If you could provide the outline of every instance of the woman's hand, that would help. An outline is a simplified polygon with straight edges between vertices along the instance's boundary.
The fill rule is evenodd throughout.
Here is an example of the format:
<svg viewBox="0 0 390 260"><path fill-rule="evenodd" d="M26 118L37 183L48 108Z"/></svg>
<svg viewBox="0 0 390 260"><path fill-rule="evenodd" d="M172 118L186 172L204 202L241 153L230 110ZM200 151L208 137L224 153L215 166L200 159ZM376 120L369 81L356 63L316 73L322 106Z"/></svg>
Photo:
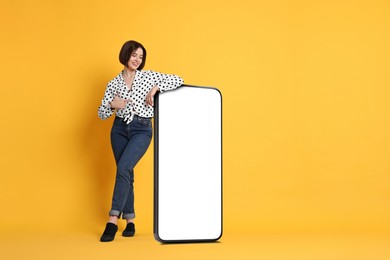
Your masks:
<svg viewBox="0 0 390 260"><path fill-rule="evenodd" d="M146 98L146 104L150 106L153 106L154 104L154 103L153 99L155 94L159 89L159 87L158 86L154 86L147 95Z"/></svg>
<svg viewBox="0 0 390 260"><path fill-rule="evenodd" d="M119 98L118 96L115 96L113 100L110 104L111 108L117 109L121 109L125 108L128 101L129 100Z"/></svg>

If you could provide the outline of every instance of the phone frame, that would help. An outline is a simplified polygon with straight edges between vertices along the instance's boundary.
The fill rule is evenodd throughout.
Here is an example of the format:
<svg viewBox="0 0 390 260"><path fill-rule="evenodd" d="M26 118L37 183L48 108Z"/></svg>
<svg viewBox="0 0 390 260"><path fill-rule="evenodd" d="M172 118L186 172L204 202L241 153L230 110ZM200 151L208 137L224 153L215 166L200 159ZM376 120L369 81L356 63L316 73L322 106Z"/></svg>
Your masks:
<svg viewBox="0 0 390 260"><path fill-rule="evenodd" d="M223 130L222 125L222 95L220 91L216 88L210 87L206 87L190 85L183 85L178 88L194 88L211 89L219 92L220 98L220 109L221 113L220 117L221 131L220 135L221 141L221 146L220 150L221 154L220 170L221 168L220 177L221 182L220 185L221 194L220 195L221 199L220 206L221 213L220 230L220 235L214 238L194 239L183 239L167 240L162 238L159 234L159 138L159 112L160 114L159 106L160 100L159 95L165 95L166 93L161 94L157 92L154 98L154 223L153 228L154 232L154 236L156 240L162 243L189 243L210 242L214 242L218 240L222 237L223 231L223 167L223 163L222 134Z"/></svg>

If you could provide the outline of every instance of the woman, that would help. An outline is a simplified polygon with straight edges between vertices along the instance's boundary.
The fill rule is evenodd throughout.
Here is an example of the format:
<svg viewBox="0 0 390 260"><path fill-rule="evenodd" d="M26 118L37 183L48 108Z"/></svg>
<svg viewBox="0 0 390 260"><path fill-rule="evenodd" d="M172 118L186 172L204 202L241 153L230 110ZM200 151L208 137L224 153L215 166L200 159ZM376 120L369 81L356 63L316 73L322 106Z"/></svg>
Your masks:
<svg viewBox="0 0 390 260"><path fill-rule="evenodd" d="M101 238L101 242L108 242L113 240L118 229L117 223L120 216L127 221L127 225L122 235L126 237L134 236L135 232L134 217L135 219L133 186L134 176L134 168L146 151L149 146L152 136L152 124L151 119L154 115L153 110L153 97L157 91L163 92L168 90L172 90L182 85L183 81L179 76L164 74L149 70L143 71L145 64L147 54L143 45L135 41L127 41L122 47L119 55L119 59L124 68L115 78L108 83L102 102L98 110L98 114L101 119L108 119L115 111L116 115L111 132L111 142L117 168L116 173L116 179L108 222Z"/></svg>

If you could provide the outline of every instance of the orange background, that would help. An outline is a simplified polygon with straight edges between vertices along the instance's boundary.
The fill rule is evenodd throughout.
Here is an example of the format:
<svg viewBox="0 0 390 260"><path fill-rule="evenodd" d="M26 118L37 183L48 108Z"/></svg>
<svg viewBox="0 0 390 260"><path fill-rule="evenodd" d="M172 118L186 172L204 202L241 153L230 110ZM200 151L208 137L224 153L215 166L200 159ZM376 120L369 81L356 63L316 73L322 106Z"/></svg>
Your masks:
<svg viewBox="0 0 390 260"><path fill-rule="evenodd" d="M390 118L390 48L390 5L388 1L284 1L180 1L176 0L156 1L47 1L0 1L0 51L2 119L1 135L0 230L5 241L8 234L37 233L79 232L92 235L97 241L104 226L110 205L115 174L115 167L108 136L113 118L102 122L97 116L97 110L108 81L117 75L122 68L118 60L119 49L126 40L134 39L143 43L148 51L146 69L181 75L187 84L218 87L223 94L224 240L231 234L253 234L299 232L373 232L388 235L390 231ZM136 169L136 193L137 229L152 237L153 201L153 149L152 145Z"/></svg>

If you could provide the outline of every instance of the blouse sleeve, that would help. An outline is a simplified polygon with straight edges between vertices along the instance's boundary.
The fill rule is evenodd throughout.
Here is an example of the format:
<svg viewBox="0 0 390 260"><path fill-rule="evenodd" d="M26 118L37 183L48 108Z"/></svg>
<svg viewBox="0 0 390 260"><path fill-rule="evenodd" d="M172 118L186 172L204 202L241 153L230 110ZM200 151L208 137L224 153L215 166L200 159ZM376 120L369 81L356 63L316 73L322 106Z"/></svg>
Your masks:
<svg viewBox="0 0 390 260"><path fill-rule="evenodd" d="M98 109L98 114L99 118L103 120L109 118L114 113L114 109L111 108L110 104L111 102L114 98L114 88L112 84L110 83L109 82L106 88L104 96L102 100L101 104Z"/></svg>
<svg viewBox="0 0 390 260"><path fill-rule="evenodd" d="M184 82L182 78L176 75L170 74L165 74L153 71L151 71L152 76L154 85L159 87L161 93L166 91L175 89L183 84L183 82Z"/></svg>

